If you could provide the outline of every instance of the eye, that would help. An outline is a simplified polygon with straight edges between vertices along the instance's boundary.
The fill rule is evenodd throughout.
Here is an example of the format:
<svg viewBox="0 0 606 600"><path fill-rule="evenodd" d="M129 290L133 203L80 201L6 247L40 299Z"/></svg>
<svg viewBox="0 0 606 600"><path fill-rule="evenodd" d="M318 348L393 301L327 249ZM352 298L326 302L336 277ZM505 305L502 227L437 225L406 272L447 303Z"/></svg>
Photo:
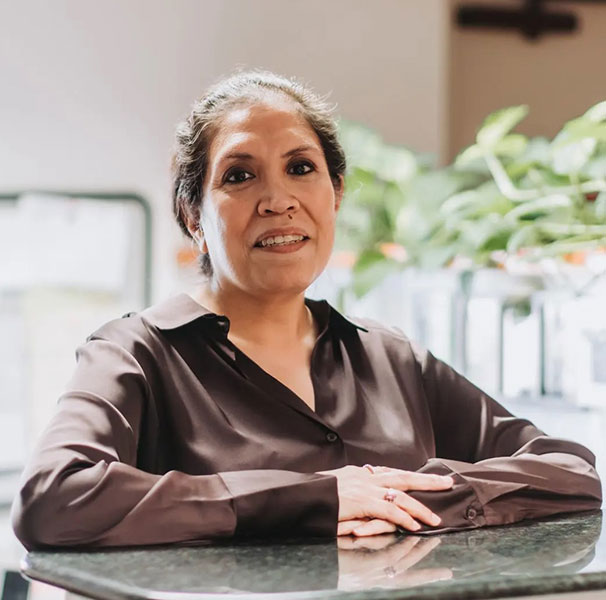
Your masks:
<svg viewBox="0 0 606 600"><path fill-rule="evenodd" d="M313 171L314 169L313 165L306 161L302 161L293 164L289 168L289 172L293 170L295 175L304 175Z"/></svg>
<svg viewBox="0 0 606 600"><path fill-rule="evenodd" d="M235 168L228 171L223 182L233 184L242 183L254 177L252 174L240 168Z"/></svg>

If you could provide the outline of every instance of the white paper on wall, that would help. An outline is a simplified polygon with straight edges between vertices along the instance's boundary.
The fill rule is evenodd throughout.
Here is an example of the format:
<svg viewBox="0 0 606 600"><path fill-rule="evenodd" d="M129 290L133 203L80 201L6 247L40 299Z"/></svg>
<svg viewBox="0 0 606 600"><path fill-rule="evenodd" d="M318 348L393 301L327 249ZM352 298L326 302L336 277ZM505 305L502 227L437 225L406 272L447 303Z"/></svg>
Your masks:
<svg viewBox="0 0 606 600"><path fill-rule="evenodd" d="M26 278L25 285L55 286L118 293L122 290L125 284L130 247L129 234L133 225L133 212L128 203L40 194L28 194L20 197L17 203L17 221L23 229L21 236L25 241L21 254L22 272L21 281Z"/></svg>
<svg viewBox="0 0 606 600"><path fill-rule="evenodd" d="M25 255L26 240L26 230L22 215L14 202L0 204L0 289L5 290L21 289L30 283L32 278L29 261Z"/></svg>

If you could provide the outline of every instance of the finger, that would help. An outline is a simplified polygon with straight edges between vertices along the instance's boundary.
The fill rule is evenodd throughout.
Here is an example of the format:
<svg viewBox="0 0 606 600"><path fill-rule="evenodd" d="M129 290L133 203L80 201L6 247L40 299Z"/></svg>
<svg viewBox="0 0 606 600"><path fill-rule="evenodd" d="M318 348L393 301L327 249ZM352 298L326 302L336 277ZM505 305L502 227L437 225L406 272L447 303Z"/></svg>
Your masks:
<svg viewBox="0 0 606 600"><path fill-rule="evenodd" d="M375 562L378 566L382 566L385 561L384 558L392 546L397 544L398 539L395 533L383 533L383 534L359 537L349 536L345 539L354 540L354 548L358 550L362 549L367 550L371 550L375 553L364 558L365 567L363 572L370 573L375 567Z"/></svg>
<svg viewBox="0 0 606 600"><path fill-rule="evenodd" d="M401 471L398 469L394 469L389 467L381 466L373 466L374 473L376 474L391 473Z"/></svg>
<svg viewBox="0 0 606 600"><path fill-rule="evenodd" d="M399 507L403 509L416 519L426 524L434 527L441 524L441 518L425 505L419 501L413 498L404 492L398 492L394 501Z"/></svg>
<svg viewBox="0 0 606 600"><path fill-rule="evenodd" d="M421 525L416 521L409 514L394 503L388 502L382 499L371 499L367 505L366 516L370 518L377 518L386 520L405 529L413 532L421 529Z"/></svg>
<svg viewBox="0 0 606 600"><path fill-rule="evenodd" d="M417 490L422 491L439 491L449 489L454 485L454 479L450 476L444 476L432 474L420 473L404 471L397 472L393 472L378 473L375 480L379 486L390 487L403 491Z"/></svg>
<svg viewBox="0 0 606 600"><path fill-rule="evenodd" d="M430 526L437 526L441 524L441 518L425 505L419 501L413 498L404 492L395 490L395 496L394 503L399 507L404 510L414 518ZM384 499L386 493L384 488L376 488L380 498Z"/></svg>
<svg viewBox="0 0 606 600"><path fill-rule="evenodd" d="M404 537L400 543L398 543L397 547L400 551L398 561L403 557L409 554L411 551L422 539L420 536L408 536Z"/></svg>
<svg viewBox="0 0 606 600"><path fill-rule="evenodd" d="M350 535L343 535L337 537L337 548L340 550L346 550L348 551L356 549L356 542L360 539Z"/></svg>
<svg viewBox="0 0 606 600"><path fill-rule="evenodd" d="M360 519L354 519L342 521L338 523L337 534L339 536L351 535L354 529L367 522L366 520Z"/></svg>
<svg viewBox="0 0 606 600"><path fill-rule="evenodd" d="M372 536L387 533L391 533L396 530L396 526L392 523L388 521L380 519L373 519L363 524L360 525L353 530L353 535L360 537Z"/></svg>
<svg viewBox="0 0 606 600"><path fill-rule="evenodd" d="M429 538L421 539L420 543L416 544L410 551L397 562L398 571L408 569L414 566L422 560L436 548L441 542L440 538L433 537Z"/></svg>

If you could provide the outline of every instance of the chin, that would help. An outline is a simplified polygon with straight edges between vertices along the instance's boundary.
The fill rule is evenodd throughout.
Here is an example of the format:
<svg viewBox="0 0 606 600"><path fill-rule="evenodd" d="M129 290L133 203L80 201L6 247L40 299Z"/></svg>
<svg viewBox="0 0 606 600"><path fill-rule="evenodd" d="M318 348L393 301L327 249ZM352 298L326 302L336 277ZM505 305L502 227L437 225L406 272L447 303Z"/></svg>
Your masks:
<svg viewBox="0 0 606 600"><path fill-rule="evenodd" d="M261 287L271 293L288 293L297 294L302 293L313 283L313 279L309 278L299 278L284 277L278 278L274 281L269 278L264 281Z"/></svg>

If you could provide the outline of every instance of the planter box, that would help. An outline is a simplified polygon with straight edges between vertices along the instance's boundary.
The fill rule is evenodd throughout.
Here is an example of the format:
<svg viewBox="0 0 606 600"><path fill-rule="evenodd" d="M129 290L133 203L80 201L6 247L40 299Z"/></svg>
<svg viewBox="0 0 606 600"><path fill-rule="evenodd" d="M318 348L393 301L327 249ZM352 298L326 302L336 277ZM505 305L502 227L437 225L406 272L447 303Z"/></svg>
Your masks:
<svg viewBox="0 0 606 600"><path fill-rule="evenodd" d="M355 299L350 292L343 298L345 312L353 316L367 317L400 328L411 338L462 373L486 392L497 397L538 396L559 396L570 402L581 405L606 404L606 315L601 325L595 315L606 312L600 306L606 306L606 290L597 290L592 297L576 298L572 287L560 284L546 288L550 280L536 274L514 275L499 269L480 269L471 276L453 269L430 271L409 268L386 279L362 299ZM338 305L338 289L349 281L349 269L328 269L318 281L315 290L317 297L323 297Z"/></svg>

